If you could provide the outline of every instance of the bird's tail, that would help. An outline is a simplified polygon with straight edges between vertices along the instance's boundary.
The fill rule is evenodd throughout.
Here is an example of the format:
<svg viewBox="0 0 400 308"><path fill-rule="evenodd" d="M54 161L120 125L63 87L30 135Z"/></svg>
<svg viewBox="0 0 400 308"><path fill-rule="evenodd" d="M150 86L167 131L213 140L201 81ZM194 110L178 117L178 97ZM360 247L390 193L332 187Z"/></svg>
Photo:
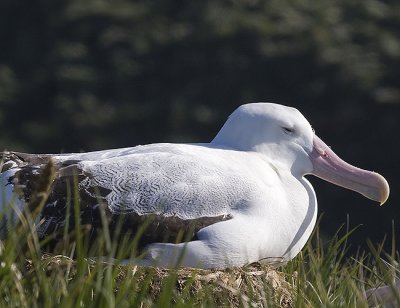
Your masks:
<svg viewBox="0 0 400 308"><path fill-rule="evenodd" d="M1 159L0 162L0 171L1 169L0 178L0 238L4 238L8 228L6 227L11 223L16 224L18 215L18 210L20 213L23 207L24 203L15 188L15 177L16 173L20 170L19 166L21 162L17 157L12 154L12 152L4 152L0 154Z"/></svg>

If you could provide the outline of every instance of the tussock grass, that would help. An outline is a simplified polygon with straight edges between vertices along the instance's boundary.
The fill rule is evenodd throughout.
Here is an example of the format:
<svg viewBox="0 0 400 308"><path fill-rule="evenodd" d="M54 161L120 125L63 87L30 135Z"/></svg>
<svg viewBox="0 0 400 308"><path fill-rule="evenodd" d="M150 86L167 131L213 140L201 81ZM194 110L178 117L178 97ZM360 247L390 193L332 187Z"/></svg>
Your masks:
<svg viewBox="0 0 400 308"><path fill-rule="evenodd" d="M399 276L398 255L394 246L389 255L379 246L370 245L370 251L361 253L351 258L346 257L347 241L354 230L341 231L328 241L323 241L317 228L309 242L300 254L285 266L278 269L256 263L244 267L223 270L173 269L146 268L133 265L120 265L121 256L134 255L135 243L124 241L116 243L108 231L106 220L94 250L88 247L85 235L85 226L75 225L73 234L69 234L66 227L61 243L56 251L43 253L43 249L52 238L39 240L35 231L38 220L38 212L43 205L55 172L50 164L44 170L44 176L31 202L22 214L10 204L6 213L2 213L3 217L10 217L10 211L19 216L19 223L7 222L7 235L0 243L0 306L15 307L159 307L175 306L180 307L355 307L380 306L388 297L396 306L400 306L400 296L395 284ZM70 214L79 213L79 201L76 182L70 186ZM101 261L94 261L91 256L102 255ZM385 286L385 295L375 289Z"/></svg>

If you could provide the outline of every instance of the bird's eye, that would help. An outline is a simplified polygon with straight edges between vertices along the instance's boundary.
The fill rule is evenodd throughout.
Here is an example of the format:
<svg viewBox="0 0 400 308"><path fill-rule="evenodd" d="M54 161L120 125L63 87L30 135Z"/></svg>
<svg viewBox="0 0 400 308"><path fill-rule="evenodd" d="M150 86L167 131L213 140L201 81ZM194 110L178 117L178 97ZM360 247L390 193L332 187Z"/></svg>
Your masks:
<svg viewBox="0 0 400 308"><path fill-rule="evenodd" d="M294 129L292 128L286 127L282 127L283 131L287 134L289 135L293 135L294 133Z"/></svg>

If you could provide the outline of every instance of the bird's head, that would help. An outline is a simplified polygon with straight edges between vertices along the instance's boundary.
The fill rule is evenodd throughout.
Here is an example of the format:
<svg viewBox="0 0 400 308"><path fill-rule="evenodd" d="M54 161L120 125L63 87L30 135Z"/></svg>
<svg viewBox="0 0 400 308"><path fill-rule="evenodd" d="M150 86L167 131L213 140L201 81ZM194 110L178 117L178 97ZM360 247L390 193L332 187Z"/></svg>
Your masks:
<svg viewBox="0 0 400 308"><path fill-rule="evenodd" d="M303 176L307 174L312 174L325 180L348 189L356 191L370 199L377 201L383 204L389 196L389 187L387 181L377 173L358 168L347 163L338 157L314 132L308 121L297 109L273 103L249 103L241 106L234 111L211 143L227 146L238 150L258 152L266 156L270 160L281 168L288 168L296 176Z"/></svg>

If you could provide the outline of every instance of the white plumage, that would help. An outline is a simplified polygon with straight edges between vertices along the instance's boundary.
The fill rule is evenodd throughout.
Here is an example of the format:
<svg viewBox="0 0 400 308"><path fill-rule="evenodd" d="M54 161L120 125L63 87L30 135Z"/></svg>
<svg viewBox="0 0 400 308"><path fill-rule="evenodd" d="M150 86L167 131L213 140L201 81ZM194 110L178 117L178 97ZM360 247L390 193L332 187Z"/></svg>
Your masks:
<svg viewBox="0 0 400 308"><path fill-rule="evenodd" d="M180 266L219 268L242 265L261 260L272 263L286 262L296 256L308 239L314 227L317 215L317 200L311 184L303 177L307 174L314 174L334 183L357 191L370 198L384 203L389 193L389 188L383 177L375 173L355 168L341 161L314 133L309 123L296 109L269 103L255 103L241 106L231 116L211 143L195 144L153 144L128 148L77 154L49 155L61 166L59 173L62 178L71 165L84 177L79 184L79 189L90 195L92 187L100 187L108 191L104 198L110 211L114 214L139 215L155 214L165 218L172 217L188 223L194 219L221 217L199 230L195 239L186 243L151 243L147 245L144 259L134 261L142 265L175 266L182 254ZM16 165L10 168L15 173L21 166Z"/></svg>

